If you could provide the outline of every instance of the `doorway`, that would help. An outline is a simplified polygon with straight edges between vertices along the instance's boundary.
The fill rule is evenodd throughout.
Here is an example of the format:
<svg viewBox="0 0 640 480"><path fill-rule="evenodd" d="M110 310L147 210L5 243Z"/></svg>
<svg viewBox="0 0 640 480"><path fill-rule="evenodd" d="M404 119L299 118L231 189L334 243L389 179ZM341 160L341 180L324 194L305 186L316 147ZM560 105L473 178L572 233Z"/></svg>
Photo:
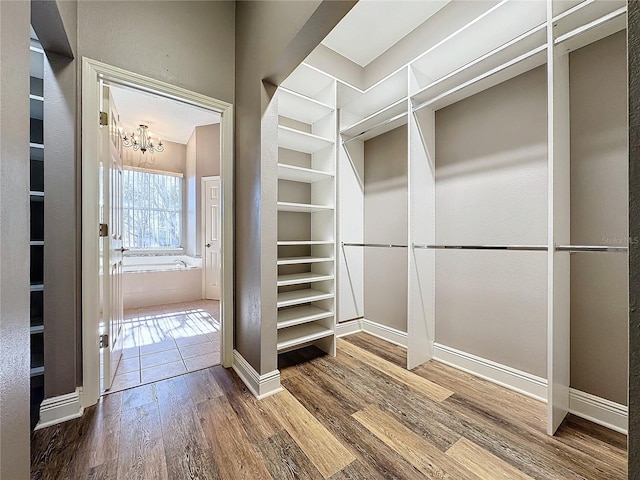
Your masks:
<svg viewBox="0 0 640 480"><path fill-rule="evenodd" d="M230 367L232 356L232 153L232 106L226 103L87 59L83 59L83 376L83 406L95 404L103 389L123 389L220 363ZM218 133L212 148L218 152L218 228L216 237L219 249L218 300L206 301L202 269L205 257L200 206L200 178L208 175L196 175L196 157L190 159L192 170L185 171L187 143L195 144L196 128L202 128L201 137L207 137L204 127L217 122ZM99 237L101 218L122 223L121 230L115 224L111 231L121 231L123 257L119 290L124 300L121 328L109 328L111 317L99 318L106 300L99 301L103 287L111 282L110 275L101 274L100 252L109 249L103 242L111 236ZM119 211L110 214L98 200L110 177L102 175L103 181L98 181L104 162L105 129L96 121L104 110L111 112L116 102L120 110L104 122L114 142L122 144L120 150L122 168L121 187L116 183L113 188L124 200ZM169 109L168 118L174 121L192 110L206 117L193 120L191 138L169 138L170 133L180 137L181 125L168 128L153 115L153 104ZM133 104L131 95L139 95L144 110L137 119L122 114ZM154 147L143 151L145 134L150 134ZM101 352L107 357L113 352L123 354L101 364ZM112 334L105 340L101 337L102 348L97 348L101 329ZM105 88L111 93L110 103L106 102ZM204 151L209 144L202 141Z"/></svg>

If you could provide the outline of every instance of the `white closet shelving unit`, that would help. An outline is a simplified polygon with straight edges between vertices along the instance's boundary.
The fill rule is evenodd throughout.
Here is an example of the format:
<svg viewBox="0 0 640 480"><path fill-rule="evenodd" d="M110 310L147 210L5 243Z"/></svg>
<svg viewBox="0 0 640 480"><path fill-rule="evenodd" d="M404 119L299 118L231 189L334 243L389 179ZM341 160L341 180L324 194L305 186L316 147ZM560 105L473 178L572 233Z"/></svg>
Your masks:
<svg viewBox="0 0 640 480"><path fill-rule="evenodd" d="M293 72L278 90L278 142L279 152L278 175L279 182L277 207L278 211L277 350L281 352L312 344L335 356L335 236L336 96L334 79L309 66L302 65Z"/></svg>
<svg viewBox="0 0 640 480"><path fill-rule="evenodd" d="M281 156L295 159L281 162L278 169L280 181L305 182L325 188L322 202L314 194L308 203L279 197L280 215L304 209L310 217L328 215L334 206L327 191L337 188L337 242L363 243L364 165L364 141L408 123L409 167L409 214L408 369L433 358L435 331L435 261L437 249L435 226L435 111L441 109L545 64L547 71L548 155L548 220L546 245L521 245L511 250L548 252L547 372L548 434L553 434L569 410L569 254L556 245L569 245L569 113L568 53L626 28L626 3L622 0L587 0L532 2L506 0L475 7L477 16L460 24L407 64L364 91L303 63L280 90L280 114L299 123L283 121L280 127ZM310 228L311 235L286 236L280 222L278 247L305 248L307 253L280 256L279 266L298 262L311 266L304 272L282 272L278 280L279 288L287 288L299 281L305 284L295 292L281 291L278 300L278 350L284 350L316 339L316 335L332 334L334 314L333 262L337 261L337 321L342 321L363 316L363 285L352 280L363 276L363 252L341 248L337 260L334 254L333 213L330 220L322 220L322 228ZM339 108L337 138L321 125L334 113L336 104ZM297 161L295 156L281 154L283 147L313 156L310 162ZM319 161L320 152L328 152L337 139L337 167L328 153ZM510 245L477 245L481 250L499 249ZM305 326L299 334L290 326ZM321 303L309 301L327 296Z"/></svg>
<svg viewBox="0 0 640 480"><path fill-rule="evenodd" d="M30 190L30 305L31 361L31 425L33 429L38 418L40 404L44 398L44 207L44 139L43 132L44 110L44 52L38 40L31 39L30 50Z"/></svg>

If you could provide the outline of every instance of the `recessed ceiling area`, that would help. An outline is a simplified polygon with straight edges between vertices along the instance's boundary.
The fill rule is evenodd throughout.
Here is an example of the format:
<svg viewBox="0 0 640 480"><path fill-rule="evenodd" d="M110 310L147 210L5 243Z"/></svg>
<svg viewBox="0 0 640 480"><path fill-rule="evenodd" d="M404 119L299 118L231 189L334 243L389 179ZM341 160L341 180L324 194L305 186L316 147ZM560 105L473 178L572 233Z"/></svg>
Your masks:
<svg viewBox="0 0 640 480"><path fill-rule="evenodd" d="M365 67L445 6L451 0L360 0L322 42L322 44L359 65Z"/></svg>
<svg viewBox="0 0 640 480"><path fill-rule="evenodd" d="M147 125L155 138L159 137L163 140L183 144L187 143L195 127L212 124L220 122L220 115L214 112L148 93L114 85L110 85L112 96L119 114L121 123L126 132L130 133L141 124Z"/></svg>

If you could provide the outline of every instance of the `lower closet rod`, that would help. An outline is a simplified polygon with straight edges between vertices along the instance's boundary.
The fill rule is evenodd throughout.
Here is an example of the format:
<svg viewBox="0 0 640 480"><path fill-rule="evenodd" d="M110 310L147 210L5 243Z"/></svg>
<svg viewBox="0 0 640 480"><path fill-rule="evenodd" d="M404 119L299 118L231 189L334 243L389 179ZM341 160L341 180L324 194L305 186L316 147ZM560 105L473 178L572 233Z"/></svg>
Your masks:
<svg viewBox="0 0 640 480"><path fill-rule="evenodd" d="M504 250L527 251L548 251L548 247L545 245L439 245L417 244L413 244L411 248L418 249L423 249L444 250L448 249L463 250Z"/></svg>
<svg viewBox="0 0 640 480"><path fill-rule="evenodd" d="M555 248L556 251L561 251L573 253L574 252L604 252L621 253L625 253L628 251L628 247L624 246L592 246L570 245L557 245Z"/></svg>
<svg viewBox="0 0 640 480"><path fill-rule="evenodd" d="M392 244L370 243L347 243L343 242L341 246L363 247L389 248L408 248L408 245Z"/></svg>

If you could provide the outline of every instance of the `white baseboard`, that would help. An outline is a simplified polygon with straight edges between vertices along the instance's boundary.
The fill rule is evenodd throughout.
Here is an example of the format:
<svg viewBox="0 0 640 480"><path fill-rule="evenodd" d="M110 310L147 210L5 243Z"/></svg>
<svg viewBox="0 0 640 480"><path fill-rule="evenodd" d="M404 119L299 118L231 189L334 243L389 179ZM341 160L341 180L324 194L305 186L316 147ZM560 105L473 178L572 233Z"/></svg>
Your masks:
<svg viewBox="0 0 640 480"><path fill-rule="evenodd" d="M407 333L369 320L365 318L360 318L336 324L336 336L340 337L361 332L367 333L404 348L407 348Z"/></svg>
<svg viewBox="0 0 640 480"><path fill-rule="evenodd" d="M547 402L547 380L519 370L444 345L434 343L434 359L448 365L523 394L541 401Z"/></svg>
<svg viewBox="0 0 640 480"><path fill-rule="evenodd" d="M233 354L233 363L232 367L256 398L261 399L283 391L280 381L280 373L277 369L262 375L258 374L254 368L250 365L238 351L234 349Z"/></svg>
<svg viewBox="0 0 640 480"><path fill-rule="evenodd" d="M335 331L336 337L342 337L348 335L354 334L362 331L362 323L360 318L338 323L336 325Z"/></svg>
<svg viewBox="0 0 640 480"><path fill-rule="evenodd" d="M382 339L399 346L406 348L408 343L407 338L407 333L369 320L365 318L361 319L362 327L362 331Z"/></svg>
<svg viewBox="0 0 640 480"><path fill-rule="evenodd" d="M570 413L611 429L620 433L627 434L628 428L628 407L575 389L570 388L569 393L569 409Z"/></svg>
<svg viewBox="0 0 640 480"><path fill-rule="evenodd" d="M80 390L78 387L75 392L55 397L44 399L40 408L40 419L34 430L37 430L64 422L65 421L81 417L85 408L81 405L80 394Z"/></svg>

